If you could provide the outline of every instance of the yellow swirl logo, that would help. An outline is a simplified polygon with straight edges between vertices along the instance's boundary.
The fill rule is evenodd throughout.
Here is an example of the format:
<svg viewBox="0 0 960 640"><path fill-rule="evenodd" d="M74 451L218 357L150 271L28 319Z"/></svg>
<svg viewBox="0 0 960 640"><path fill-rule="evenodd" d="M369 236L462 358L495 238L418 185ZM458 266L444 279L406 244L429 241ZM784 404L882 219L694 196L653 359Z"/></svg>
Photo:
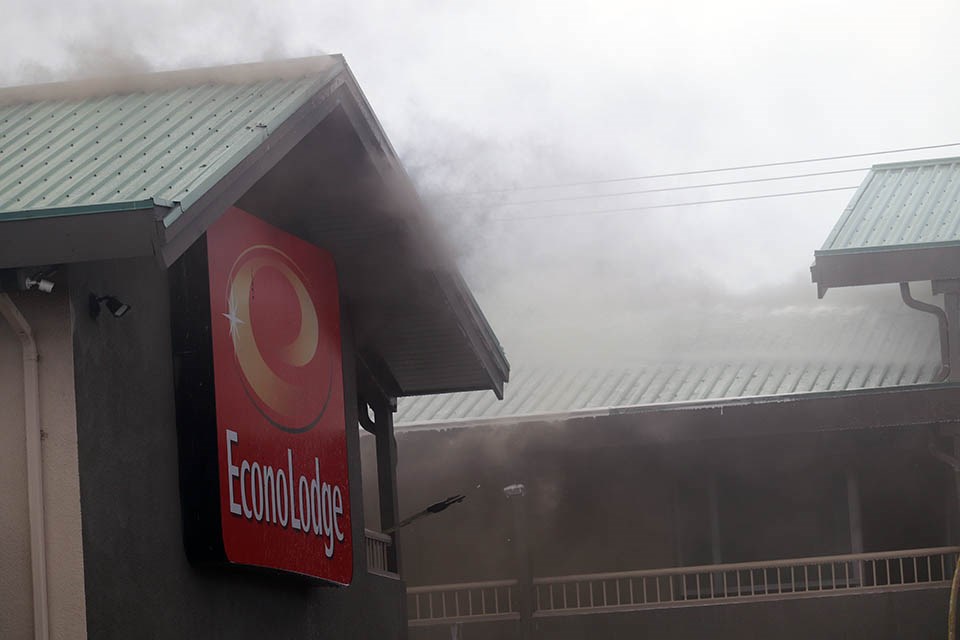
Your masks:
<svg viewBox="0 0 960 640"><path fill-rule="evenodd" d="M293 433L304 432L316 425L325 411L332 389L332 360L327 352L330 345L323 344L316 304L309 292L305 275L288 255L270 245L254 245L242 252L233 265L227 283L227 318L235 357L247 396L265 419L279 429Z"/></svg>

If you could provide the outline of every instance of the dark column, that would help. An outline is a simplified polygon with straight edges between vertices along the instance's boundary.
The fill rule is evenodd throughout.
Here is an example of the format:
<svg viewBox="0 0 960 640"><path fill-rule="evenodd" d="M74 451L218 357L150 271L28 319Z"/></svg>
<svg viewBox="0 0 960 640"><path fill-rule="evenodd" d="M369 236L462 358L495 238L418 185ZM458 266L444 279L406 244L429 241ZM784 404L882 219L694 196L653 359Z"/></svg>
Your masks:
<svg viewBox="0 0 960 640"><path fill-rule="evenodd" d="M520 625L520 640L528 640L532 638L534 603L534 597L531 556L529 544L528 528L525 499L526 490L524 484L515 484L504 487L504 493L511 504L514 524L513 533L513 543L518 574L518 605L521 618Z"/></svg>
<svg viewBox="0 0 960 640"><path fill-rule="evenodd" d="M718 479L715 472L709 476L708 491L709 517L711 540L711 560L712 564L722 564L722 541L721 536Z"/></svg>
<svg viewBox="0 0 960 640"><path fill-rule="evenodd" d="M381 398L370 405L374 412L380 520L382 531L390 531L400 522L397 485L397 450L393 422L393 403L386 399ZM400 576L399 530L395 530L391 533L392 543L388 552L388 568Z"/></svg>

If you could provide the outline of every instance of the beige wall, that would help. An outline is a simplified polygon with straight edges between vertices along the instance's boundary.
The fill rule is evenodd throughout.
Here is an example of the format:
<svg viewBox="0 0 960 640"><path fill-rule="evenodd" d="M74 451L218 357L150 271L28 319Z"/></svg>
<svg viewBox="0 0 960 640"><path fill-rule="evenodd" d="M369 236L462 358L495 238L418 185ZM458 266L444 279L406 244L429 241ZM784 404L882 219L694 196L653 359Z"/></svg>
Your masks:
<svg viewBox="0 0 960 640"><path fill-rule="evenodd" d="M57 292L53 294L25 294L12 297L32 327L39 351L43 470L49 601L51 638L86 638L86 626L78 467L71 310L66 294ZM26 474L22 363L19 339L0 317L0 636L6 640L33 638L32 590Z"/></svg>

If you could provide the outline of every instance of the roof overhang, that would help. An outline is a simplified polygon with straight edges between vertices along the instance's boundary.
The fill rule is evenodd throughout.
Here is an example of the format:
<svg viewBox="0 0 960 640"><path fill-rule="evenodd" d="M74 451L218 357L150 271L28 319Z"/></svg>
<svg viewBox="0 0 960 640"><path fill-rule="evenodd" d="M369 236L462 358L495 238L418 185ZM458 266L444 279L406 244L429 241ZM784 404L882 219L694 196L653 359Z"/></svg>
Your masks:
<svg viewBox="0 0 960 640"><path fill-rule="evenodd" d="M875 165L864 179L828 236L822 248L814 253L815 259L811 269L812 280L817 284L820 298L831 287L853 286L960 278L960 164L960 158L935 159Z"/></svg>
<svg viewBox="0 0 960 640"><path fill-rule="evenodd" d="M829 288L890 283L925 281L957 278L960 273L960 243L946 243L939 245L929 245L885 248L881 250L815 251L815 262L811 267L812 280L818 286L818 296L822 298Z"/></svg>
<svg viewBox="0 0 960 640"><path fill-rule="evenodd" d="M397 396L489 389L501 396L510 369L501 348L443 242L437 237L406 174L348 67L340 60L340 70L286 120L247 153L237 165L218 177L184 209L180 203L145 201L86 211L64 211L0 221L0 268L154 255L165 268L178 259L226 209L236 204L282 228L332 252L337 262L345 308L351 315L360 354L388 393ZM275 63L212 70L219 81L249 80L252 76L277 73ZM164 86L208 80L210 75L192 71L145 76L139 80ZM37 88L35 99L47 99L72 88L65 84L58 89ZM295 60L284 73L301 73L305 63ZM130 78L121 83L129 90Z"/></svg>

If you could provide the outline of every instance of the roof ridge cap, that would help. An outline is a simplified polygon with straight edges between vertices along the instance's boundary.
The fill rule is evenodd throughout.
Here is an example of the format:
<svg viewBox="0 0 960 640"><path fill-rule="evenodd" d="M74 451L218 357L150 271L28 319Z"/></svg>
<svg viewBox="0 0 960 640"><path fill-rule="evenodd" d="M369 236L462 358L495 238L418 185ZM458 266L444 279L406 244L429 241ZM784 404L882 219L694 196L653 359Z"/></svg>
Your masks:
<svg viewBox="0 0 960 640"><path fill-rule="evenodd" d="M142 92L153 92L207 84L248 84L269 80L293 80L329 72L347 66L341 54L330 54L318 56L217 66L96 76L65 81L15 86L0 88L0 105L56 100L85 99Z"/></svg>

